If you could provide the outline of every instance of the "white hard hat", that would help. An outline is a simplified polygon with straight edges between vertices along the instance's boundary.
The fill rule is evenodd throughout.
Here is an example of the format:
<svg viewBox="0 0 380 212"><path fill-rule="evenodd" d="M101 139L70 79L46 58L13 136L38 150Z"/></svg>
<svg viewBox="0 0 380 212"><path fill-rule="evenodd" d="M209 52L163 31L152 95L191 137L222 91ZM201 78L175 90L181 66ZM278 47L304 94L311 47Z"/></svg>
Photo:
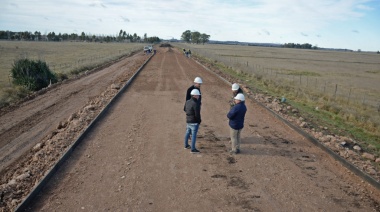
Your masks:
<svg viewBox="0 0 380 212"><path fill-rule="evenodd" d="M190 94L193 95L201 95L198 89L193 89Z"/></svg>
<svg viewBox="0 0 380 212"><path fill-rule="evenodd" d="M194 83L202 84L203 83L201 78L199 77L197 77L194 79Z"/></svg>
<svg viewBox="0 0 380 212"><path fill-rule="evenodd" d="M241 93L237 94L234 98L234 99L242 101L245 101L245 96Z"/></svg>
<svg viewBox="0 0 380 212"><path fill-rule="evenodd" d="M232 90L235 91L239 90L240 86L239 88L239 84L235 83L233 84L232 85Z"/></svg>

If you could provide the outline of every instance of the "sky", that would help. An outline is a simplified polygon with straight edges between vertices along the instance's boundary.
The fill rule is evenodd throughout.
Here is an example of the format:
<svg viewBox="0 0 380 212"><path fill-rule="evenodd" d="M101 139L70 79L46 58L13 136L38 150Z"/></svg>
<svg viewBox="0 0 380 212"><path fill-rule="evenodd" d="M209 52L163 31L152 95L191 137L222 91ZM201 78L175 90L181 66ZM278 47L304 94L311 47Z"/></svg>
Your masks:
<svg viewBox="0 0 380 212"><path fill-rule="evenodd" d="M40 32L45 35L50 32L61 33L83 33L94 35L111 35L115 36L122 30L130 34L135 33L141 37L146 33L148 37L156 36L162 39L180 39L183 32L187 30L196 31L210 35L210 40L284 44L285 43L308 43L314 46L326 48L336 48L367 51L380 51L380 0L157 0L151 1L145 0L1 0L0 7L0 30Z"/></svg>

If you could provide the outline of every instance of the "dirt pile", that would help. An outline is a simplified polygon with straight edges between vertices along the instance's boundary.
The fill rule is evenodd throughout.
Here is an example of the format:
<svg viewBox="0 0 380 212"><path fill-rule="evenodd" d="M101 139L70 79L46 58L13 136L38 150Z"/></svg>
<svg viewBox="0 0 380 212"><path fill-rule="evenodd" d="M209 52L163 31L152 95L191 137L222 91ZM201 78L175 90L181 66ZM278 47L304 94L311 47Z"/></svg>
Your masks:
<svg viewBox="0 0 380 212"><path fill-rule="evenodd" d="M163 43L162 45L161 43L159 47L172 47L172 45L168 43Z"/></svg>

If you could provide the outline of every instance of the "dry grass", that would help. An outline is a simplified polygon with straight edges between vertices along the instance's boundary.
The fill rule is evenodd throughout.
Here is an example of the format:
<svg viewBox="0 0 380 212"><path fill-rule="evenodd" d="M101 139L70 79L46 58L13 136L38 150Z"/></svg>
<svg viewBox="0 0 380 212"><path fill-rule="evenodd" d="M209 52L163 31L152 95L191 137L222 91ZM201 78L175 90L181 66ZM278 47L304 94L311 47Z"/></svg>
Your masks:
<svg viewBox="0 0 380 212"><path fill-rule="evenodd" d="M380 55L375 53L341 52L275 48L242 46L216 45L201 45L175 44L180 48L191 49L195 56L207 63L211 63L220 70L229 74L239 80L244 81L247 85L277 97L285 96L292 105L300 109L308 119L322 126L329 126L333 133L351 136L369 145L374 146L380 152L380 112L378 112L378 105L380 101ZM314 109L318 107L318 112Z"/></svg>
<svg viewBox="0 0 380 212"><path fill-rule="evenodd" d="M377 106L380 102L380 54L360 52L345 52L312 50L281 48L275 48L248 46L224 45L199 45L179 44L181 48L190 48L192 52L225 64L225 65L244 72L263 75L273 80L286 79L295 86L300 87L309 87L309 89L317 90L325 95L334 95L336 86L338 86L337 96L344 98L350 97L350 101L363 102L368 105Z"/></svg>
<svg viewBox="0 0 380 212"><path fill-rule="evenodd" d="M8 105L11 102L16 101L26 95L27 91L24 89L16 88L11 84L10 71L15 60L22 58L27 58L33 60L41 60L46 62L51 70L58 74L59 78L63 79L70 74L77 74L85 70L116 59L122 56L138 50L142 50L144 43L98 43L76 42L34 42L12 41L0 41L0 107Z"/></svg>

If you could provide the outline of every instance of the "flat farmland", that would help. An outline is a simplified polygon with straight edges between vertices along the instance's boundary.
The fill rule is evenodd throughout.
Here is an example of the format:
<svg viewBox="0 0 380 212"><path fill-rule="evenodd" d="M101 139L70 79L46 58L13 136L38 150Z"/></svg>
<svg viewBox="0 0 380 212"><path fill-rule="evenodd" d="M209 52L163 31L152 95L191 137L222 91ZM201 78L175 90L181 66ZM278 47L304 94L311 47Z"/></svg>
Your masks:
<svg viewBox="0 0 380 212"><path fill-rule="evenodd" d="M265 77L278 81L282 80L302 89L307 88L329 95L334 95L336 90L336 95L342 98L350 98L350 100L374 106L379 105L380 93L380 54L364 52L348 52L298 49L282 48L275 48L251 46L207 44L209 45L179 44L182 48L191 49L192 52L217 61L238 70L248 73L261 74Z"/></svg>
<svg viewBox="0 0 380 212"><path fill-rule="evenodd" d="M34 42L12 41L0 41L0 88L10 86L10 80L9 76L12 65L17 58L27 58L36 60L40 59L46 62L49 66L51 70L55 72L68 73L73 70L83 67L100 64L112 60L136 50L140 50L144 44L134 43L101 43L79 42Z"/></svg>

